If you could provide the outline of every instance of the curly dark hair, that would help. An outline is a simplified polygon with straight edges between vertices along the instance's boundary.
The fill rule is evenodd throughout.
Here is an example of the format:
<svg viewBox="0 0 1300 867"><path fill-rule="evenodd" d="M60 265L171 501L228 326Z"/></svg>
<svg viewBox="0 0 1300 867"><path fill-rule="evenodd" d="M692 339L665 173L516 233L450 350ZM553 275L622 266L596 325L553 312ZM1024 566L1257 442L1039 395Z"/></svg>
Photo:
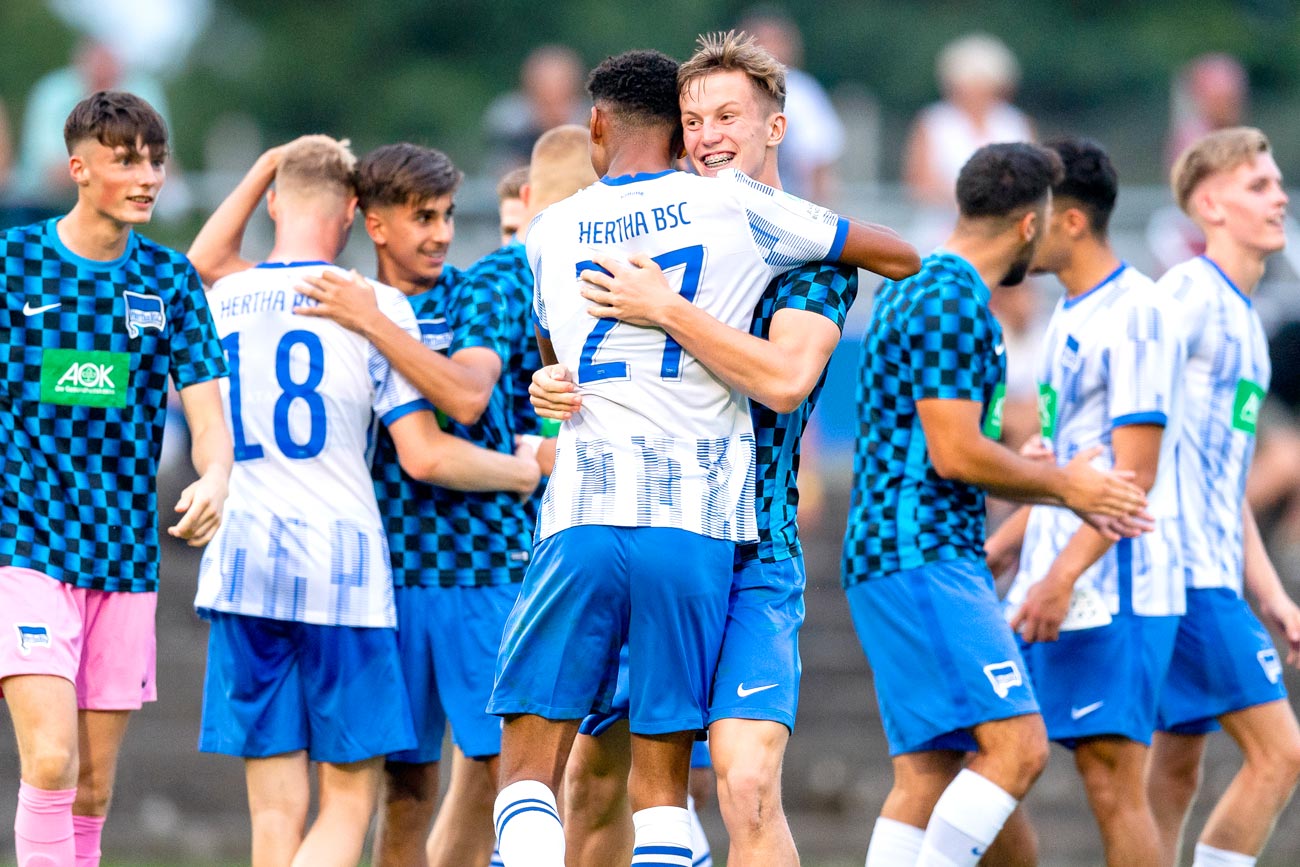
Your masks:
<svg viewBox="0 0 1300 867"><path fill-rule="evenodd" d="M121 91L99 91L81 100L72 110L65 121L64 138L69 155L81 141L93 138L106 147L123 147L134 156L138 145L148 146L151 159L161 162L166 159L168 152L168 131L165 121L149 103L134 94Z"/></svg>
<svg viewBox="0 0 1300 867"><path fill-rule="evenodd" d="M1070 200L1070 206L1076 206L1087 216L1092 233L1098 237L1105 237L1118 194L1118 178L1117 173L1107 153L1097 142L1085 138L1063 137L1044 143L1044 146L1054 151L1062 161L1064 178L1052 187L1054 196Z"/></svg>
<svg viewBox="0 0 1300 867"><path fill-rule="evenodd" d="M633 50L606 59L592 71L586 87L594 103L604 104L630 122L645 125L678 125L681 115L677 82L678 62L664 54L653 50Z"/></svg>
<svg viewBox="0 0 1300 867"><path fill-rule="evenodd" d="M379 147L367 154L358 167L357 176L358 203L363 210L371 207L414 204L455 192L463 177L447 155L439 150L404 142Z"/></svg>
<svg viewBox="0 0 1300 867"><path fill-rule="evenodd" d="M956 183L956 196L961 216L969 218L1008 217L1022 209L1040 202L1063 177L1061 161L1055 152L1037 145L1022 142L991 144L980 148L961 169Z"/></svg>

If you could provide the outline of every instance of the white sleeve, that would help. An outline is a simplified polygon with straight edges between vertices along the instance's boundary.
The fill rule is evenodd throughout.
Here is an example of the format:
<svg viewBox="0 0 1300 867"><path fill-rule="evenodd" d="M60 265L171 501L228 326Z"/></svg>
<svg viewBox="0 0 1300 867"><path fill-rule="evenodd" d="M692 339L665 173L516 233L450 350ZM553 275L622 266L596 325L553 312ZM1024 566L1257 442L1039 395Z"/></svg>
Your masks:
<svg viewBox="0 0 1300 867"><path fill-rule="evenodd" d="M368 355L368 369L373 385L372 409L386 426L411 412L430 409L430 406L408 380L392 368L387 358L371 344ZM408 300L399 292L388 287L376 286L377 303L381 312L400 326L417 341L421 339L419 327L413 310Z"/></svg>
<svg viewBox="0 0 1300 867"><path fill-rule="evenodd" d="M1180 318L1172 305L1139 300L1116 312L1122 318L1110 332L1109 348L1108 417L1112 427L1140 424L1166 425L1174 393L1181 379L1185 353Z"/></svg>
<svg viewBox="0 0 1300 867"><path fill-rule="evenodd" d="M756 181L736 170L726 170L717 177L727 185L746 214L753 242L763 260L776 276L808 263L826 260L837 261L848 235L848 221L831 211Z"/></svg>
<svg viewBox="0 0 1300 867"><path fill-rule="evenodd" d="M525 238L526 257L533 274L533 283L534 287L532 316L534 323L544 336L549 337L550 332L542 289L541 270L541 259L542 237L541 221L545 211L534 217L527 230Z"/></svg>

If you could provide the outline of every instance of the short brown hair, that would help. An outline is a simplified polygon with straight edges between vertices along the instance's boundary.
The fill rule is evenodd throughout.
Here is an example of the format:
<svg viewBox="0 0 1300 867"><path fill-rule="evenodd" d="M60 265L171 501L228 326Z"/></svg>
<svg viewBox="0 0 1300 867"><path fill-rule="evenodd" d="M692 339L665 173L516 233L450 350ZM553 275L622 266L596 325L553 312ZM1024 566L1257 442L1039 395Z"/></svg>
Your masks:
<svg viewBox="0 0 1300 867"><path fill-rule="evenodd" d="M739 71L745 74L760 94L775 104L777 110L784 110L786 94L786 68L769 52L758 44L754 37L742 31L731 30L725 33L717 32L698 36L696 52L678 69L678 81L679 93L684 93L691 84L712 73L728 71Z"/></svg>
<svg viewBox="0 0 1300 867"><path fill-rule="evenodd" d="M371 152L362 161L358 174L358 195L361 208L414 204L456 192L463 176L444 152L406 142L382 146Z"/></svg>
<svg viewBox="0 0 1300 867"><path fill-rule="evenodd" d="M99 91L82 100L71 111L64 125L64 137L69 156L79 142L93 138L106 147L124 147L134 155L141 145L148 147L151 159L164 160L168 152L168 130L162 117L148 102L133 94L121 91Z"/></svg>
<svg viewBox="0 0 1300 867"><path fill-rule="evenodd" d="M1251 127L1232 127L1211 132L1192 143L1178 157L1171 171L1171 186L1179 207L1190 215L1190 201L1195 190L1206 178L1218 173L1232 170L1271 150L1267 137L1258 129Z"/></svg>
<svg viewBox="0 0 1300 867"><path fill-rule="evenodd" d="M315 134L302 136L286 145L277 168L275 179L276 192L305 194L332 193L346 197L351 195L355 188L356 157L351 151L347 140L340 141L325 135Z"/></svg>
<svg viewBox="0 0 1300 867"><path fill-rule="evenodd" d="M521 199L521 191L524 184L528 183L529 177L529 166L524 166L512 170L503 176L498 183L496 189L497 197L499 202L511 199Z"/></svg>

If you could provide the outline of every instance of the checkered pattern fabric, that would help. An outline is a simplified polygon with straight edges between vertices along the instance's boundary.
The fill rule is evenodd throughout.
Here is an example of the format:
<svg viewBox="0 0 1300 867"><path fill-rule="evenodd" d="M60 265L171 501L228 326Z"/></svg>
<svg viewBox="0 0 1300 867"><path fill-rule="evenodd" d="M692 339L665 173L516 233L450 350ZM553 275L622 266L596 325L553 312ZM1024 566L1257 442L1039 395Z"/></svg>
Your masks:
<svg viewBox="0 0 1300 867"><path fill-rule="evenodd" d="M30 568L75 586L110 591L153 592L158 586L158 518L155 478L163 434L169 375L179 389L226 375L226 364L197 274L184 256L133 234L123 256L108 263L77 257L59 241L53 220L0 233L4 288L0 301L0 435L3 458L0 481L0 564ZM41 372L44 353L53 349L124 353L131 359L125 407L71 406L41 402Z"/></svg>
<svg viewBox="0 0 1300 867"><path fill-rule="evenodd" d="M758 545L743 545L741 555L747 559L756 558L764 562L776 562L799 556L801 551L796 520L798 500L797 478L801 437L823 387L826 375L824 371L807 399L793 413L779 414L756 402L750 403L757 449L756 509L759 534ZM755 313L751 333L767 339L775 312L785 308L822 314L841 329L858 290L857 269L826 263L814 263L799 268L772 282L760 301Z"/></svg>
<svg viewBox="0 0 1300 867"><path fill-rule="evenodd" d="M939 477L929 459L915 403L926 398L979 401L987 408L1005 373L1001 328L988 309L989 291L969 262L943 250L925 259L919 274L900 282L886 282L879 291L864 341L857 393L859 427L855 451L853 492L844 550L843 579L846 586L925 563L983 556L984 526L984 494L977 487Z"/></svg>
<svg viewBox="0 0 1300 867"><path fill-rule="evenodd" d="M516 496L508 492L472 493L447 490L413 480L402 471L391 436L381 430L377 439L373 473L380 510L385 520L395 583L399 586L477 586L521 582L530 555L533 521ZM448 356L469 347L486 347L500 354L503 364L502 380L494 390L481 420L468 427L445 418L446 431L488 449L513 452L512 404L509 390L503 385L512 368L512 338L528 317L529 305L516 310L513 295L502 291L500 278L505 268L495 262L463 272L447 267L435 288L410 299L418 321L443 321L451 333L450 345L443 350Z"/></svg>

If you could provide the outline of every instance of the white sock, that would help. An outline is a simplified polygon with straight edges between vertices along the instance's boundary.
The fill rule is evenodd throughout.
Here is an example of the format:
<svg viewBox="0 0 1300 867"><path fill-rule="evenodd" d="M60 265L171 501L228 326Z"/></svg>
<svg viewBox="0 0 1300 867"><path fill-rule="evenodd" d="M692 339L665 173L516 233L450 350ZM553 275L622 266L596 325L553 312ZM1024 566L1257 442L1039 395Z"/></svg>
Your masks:
<svg viewBox="0 0 1300 867"><path fill-rule="evenodd" d="M505 867L504 862L501 858L499 849L495 846L489 863L489 867Z"/></svg>
<svg viewBox="0 0 1300 867"><path fill-rule="evenodd" d="M1257 860L1255 856L1219 849L1199 842L1195 847L1193 867L1254 867Z"/></svg>
<svg viewBox="0 0 1300 867"><path fill-rule="evenodd" d="M525 780L507 785L496 798L493 816L501 862L508 867L564 867L565 857L564 831L557 810L555 796L547 786L539 781Z"/></svg>
<svg viewBox="0 0 1300 867"><path fill-rule="evenodd" d="M913 867L917 864L926 830L880 816L876 821L870 841L865 867Z"/></svg>
<svg viewBox="0 0 1300 867"><path fill-rule="evenodd" d="M696 811L694 798L688 796L687 808L691 818L691 837L692 863L693 867L713 867L713 862L710 845Z"/></svg>
<svg viewBox="0 0 1300 867"><path fill-rule="evenodd" d="M690 813L684 808L662 806L644 809L633 813L635 836L632 867L692 867L692 834Z"/></svg>
<svg viewBox="0 0 1300 867"><path fill-rule="evenodd" d="M1017 805L1017 800L991 781L968 769L963 769L945 790L937 802L925 833L916 867L975 867Z"/></svg>

